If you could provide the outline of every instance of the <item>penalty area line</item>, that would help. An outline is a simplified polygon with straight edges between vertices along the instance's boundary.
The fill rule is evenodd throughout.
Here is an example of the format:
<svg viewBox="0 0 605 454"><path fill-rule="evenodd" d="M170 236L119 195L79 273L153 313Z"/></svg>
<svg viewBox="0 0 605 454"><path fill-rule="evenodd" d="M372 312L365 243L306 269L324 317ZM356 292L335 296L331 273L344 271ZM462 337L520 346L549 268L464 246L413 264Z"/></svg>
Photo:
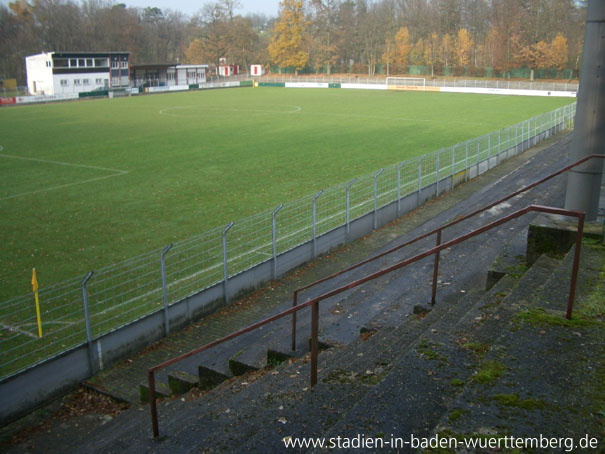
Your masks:
<svg viewBox="0 0 605 454"><path fill-rule="evenodd" d="M85 184L106 179L128 174L129 171L102 167L78 164L33 158L11 155L0 153L0 158L23 160L70 167L83 168L108 172L114 172L110 175L106 175L99 177L91 178L86 180L59 185L33 191L29 191L0 198L1 201L22 197L26 196L65 188L73 186ZM4 149L0 144L0 152Z"/></svg>
<svg viewBox="0 0 605 454"><path fill-rule="evenodd" d="M34 339L39 339L39 337L31 333L14 326L7 325L3 323L0 322L0 326L1 328L10 332L13 332L27 336L28 336Z"/></svg>

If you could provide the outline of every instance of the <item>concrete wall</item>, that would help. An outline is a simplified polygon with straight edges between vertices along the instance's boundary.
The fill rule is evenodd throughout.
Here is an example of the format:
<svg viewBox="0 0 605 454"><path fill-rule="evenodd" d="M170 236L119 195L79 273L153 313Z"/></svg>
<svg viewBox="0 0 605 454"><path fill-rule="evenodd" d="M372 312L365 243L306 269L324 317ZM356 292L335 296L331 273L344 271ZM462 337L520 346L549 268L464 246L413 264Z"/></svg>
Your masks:
<svg viewBox="0 0 605 454"><path fill-rule="evenodd" d="M163 337L165 333L164 310L144 317L94 340L90 346L84 344L45 361L0 382L0 426L25 414L46 401L72 388L95 373L129 356ZM167 313L170 331L178 330L222 307L225 301L225 283L221 282L169 306ZM510 158L551 135L555 131L549 130L538 136L470 167L467 171L440 177L439 194L446 192L462 182L480 175L504 160ZM317 254L325 253L338 246L355 240L371 232L374 225L374 213L372 212L350 222L350 230L347 234L345 224L316 238ZM230 300L258 288L273 278L273 258L229 278L226 286ZM277 256L277 275L282 275L313 259L313 241L309 241ZM437 185L435 183L402 197L400 201L400 215L406 214L436 196ZM378 209L376 215L377 226L381 227L398 217L397 200Z"/></svg>

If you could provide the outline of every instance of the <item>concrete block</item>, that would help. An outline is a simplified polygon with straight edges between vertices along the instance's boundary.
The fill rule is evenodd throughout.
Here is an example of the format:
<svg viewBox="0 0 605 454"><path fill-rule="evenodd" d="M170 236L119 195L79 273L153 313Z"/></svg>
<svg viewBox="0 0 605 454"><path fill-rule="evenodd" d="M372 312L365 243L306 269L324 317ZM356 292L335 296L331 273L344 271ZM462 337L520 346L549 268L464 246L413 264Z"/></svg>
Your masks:
<svg viewBox="0 0 605 454"><path fill-rule="evenodd" d="M199 384L199 378L191 374L185 372L179 371L173 371L168 374L168 384L172 394L179 395L187 392L191 389Z"/></svg>

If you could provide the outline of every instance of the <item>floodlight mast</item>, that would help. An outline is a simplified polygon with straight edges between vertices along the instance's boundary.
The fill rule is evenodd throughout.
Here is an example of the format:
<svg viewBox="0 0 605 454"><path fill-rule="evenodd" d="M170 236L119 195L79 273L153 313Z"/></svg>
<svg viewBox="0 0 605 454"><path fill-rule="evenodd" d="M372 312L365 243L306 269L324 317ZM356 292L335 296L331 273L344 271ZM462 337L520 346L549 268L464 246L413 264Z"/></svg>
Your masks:
<svg viewBox="0 0 605 454"><path fill-rule="evenodd" d="M574 131L571 146L571 161L575 162L591 154L605 154L605 2L601 0L589 0L588 4L576 115ZM580 166L574 168L569 172L565 204L565 209L586 212L586 220L593 220L597 219L603 168L602 160L593 159Z"/></svg>

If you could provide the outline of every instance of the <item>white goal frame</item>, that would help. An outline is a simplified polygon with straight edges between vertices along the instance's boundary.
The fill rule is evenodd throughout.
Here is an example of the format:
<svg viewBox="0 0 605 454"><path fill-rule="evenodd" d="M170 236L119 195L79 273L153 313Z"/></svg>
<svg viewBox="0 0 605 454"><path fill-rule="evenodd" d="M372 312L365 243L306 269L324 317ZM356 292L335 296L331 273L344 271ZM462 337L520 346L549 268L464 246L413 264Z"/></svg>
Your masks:
<svg viewBox="0 0 605 454"><path fill-rule="evenodd" d="M403 87L414 87L416 90L421 88L424 92L426 89L426 78L418 77L402 77L390 76L386 78L386 83L387 87L391 86L395 86L402 87L402 89L406 89Z"/></svg>

